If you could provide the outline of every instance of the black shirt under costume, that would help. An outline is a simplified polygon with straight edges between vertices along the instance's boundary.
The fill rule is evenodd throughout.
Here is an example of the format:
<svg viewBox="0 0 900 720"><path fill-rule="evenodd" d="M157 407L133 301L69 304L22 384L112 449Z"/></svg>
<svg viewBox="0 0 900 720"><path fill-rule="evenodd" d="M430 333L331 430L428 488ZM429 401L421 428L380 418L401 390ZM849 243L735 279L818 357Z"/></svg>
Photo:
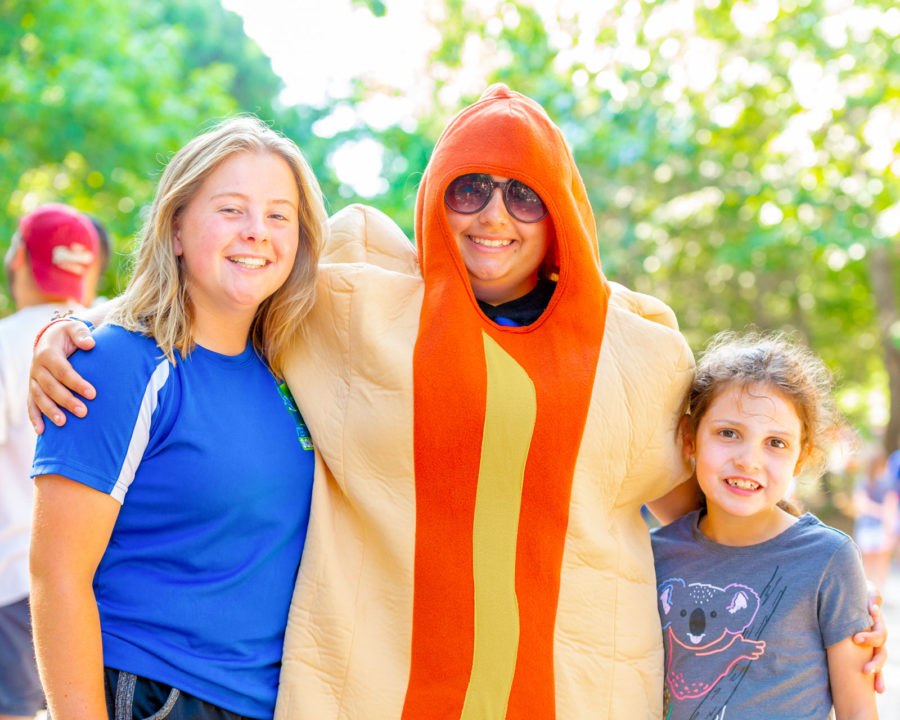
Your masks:
<svg viewBox="0 0 900 720"><path fill-rule="evenodd" d="M515 299L495 306L479 300L478 304L480 308L488 318L499 325L514 326L528 326L537 320L547 307L556 287L556 282L543 278L539 278L536 287L524 296Z"/></svg>

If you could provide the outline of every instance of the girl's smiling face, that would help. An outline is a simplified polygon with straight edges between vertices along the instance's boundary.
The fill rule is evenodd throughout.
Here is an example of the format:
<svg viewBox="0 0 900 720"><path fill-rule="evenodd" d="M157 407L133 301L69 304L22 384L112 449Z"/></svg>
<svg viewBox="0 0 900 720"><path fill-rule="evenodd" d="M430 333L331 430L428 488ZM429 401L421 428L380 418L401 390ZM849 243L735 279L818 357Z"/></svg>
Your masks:
<svg viewBox="0 0 900 720"><path fill-rule="evenodd" d="M195 318L195 336L199 343L210 328L233 323L248 330L258 306L284 283L292 269L299 245L299 189L291 168L283 158L271 152L239 152L225 160L207 176L178 219L174 251L182 257L185 278Z"/></svg>
<svg viewBox="0 0 900 720"><path fill-rule="evenodd" d="M475 297L494 306L522 297L536 286L539 269L553 237L553 225L549 215L534 223L520 222L510 215L505 205L500 188L495 188L487 205L481 210L472 214L464 214L445 208L449 225L466 268ZM509 178L492 176L495 181L504 182Z"/></svg>
<svg viewBox="0 0 900 720"><path fill-rule="evenodd" d="M685 454L695 460L697 478L707 500L708 517L713 524L735 522L744 523L757 518L763 525L782 512L775 506L789 491L793 479L801 470L803 454L801 422L793 403L775 387L765 384L740 385L732 384L721 390L700 419L695 436L685 436Z"/></svg>

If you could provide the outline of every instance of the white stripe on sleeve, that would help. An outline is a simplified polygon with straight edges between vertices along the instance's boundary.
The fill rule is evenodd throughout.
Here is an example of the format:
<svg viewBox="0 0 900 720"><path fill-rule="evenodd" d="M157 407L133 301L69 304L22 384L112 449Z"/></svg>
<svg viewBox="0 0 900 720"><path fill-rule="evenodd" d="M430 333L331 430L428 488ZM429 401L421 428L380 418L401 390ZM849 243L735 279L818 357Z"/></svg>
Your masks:
<svg viewBox="0 0 900 720"><path fill-rule="evenodd" d="M165 384L168 378L170 370L170 364L168 360L162 359L150 378L144 393L132 433L132 435L124 461L111 496L122 504L138 467L142 460L149 438L152 417L158 403L158 392Z"/></svg>

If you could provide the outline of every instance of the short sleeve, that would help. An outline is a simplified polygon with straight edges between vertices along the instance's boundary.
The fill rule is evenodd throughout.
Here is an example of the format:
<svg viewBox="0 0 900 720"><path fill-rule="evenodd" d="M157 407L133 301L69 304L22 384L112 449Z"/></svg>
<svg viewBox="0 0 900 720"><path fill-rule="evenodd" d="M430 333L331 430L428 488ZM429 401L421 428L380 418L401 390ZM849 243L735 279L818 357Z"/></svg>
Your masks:
<svg viewBox="0 0 900 720"><path fill-rule="evenodd" d="M868 613L867 584L859 551L853 541L848 538L836 550L824 572L819 590L818 605L819 624L824 647L829 647L858 632L868 629L873 623Z"/></svg>
<svg viewBox="0 0 900 720"><path fill-rule="evenodd" d="M61 428L48 423L43 435L39 436L31 476L50 474L60 475L111 495L121 503L147 446L154 412L157 408L159 388L165 383L166 359L155 358L147 349L157 347L150 340L117 328L102 328L95 333L96 344L94 350L73 354L72 363L76 370L97 389L96 399L86 402L89 414L81 419L67 413L67 423Z"/></svg>

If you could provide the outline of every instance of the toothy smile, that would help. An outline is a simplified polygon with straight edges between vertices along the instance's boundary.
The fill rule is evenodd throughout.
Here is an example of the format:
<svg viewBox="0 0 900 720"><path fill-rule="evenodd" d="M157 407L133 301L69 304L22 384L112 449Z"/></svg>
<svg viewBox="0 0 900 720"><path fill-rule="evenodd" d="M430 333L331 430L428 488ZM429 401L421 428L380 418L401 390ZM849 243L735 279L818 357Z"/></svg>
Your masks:
<svg viewBox="0 0 900 720"><path fill-rule="evenodd" d="M261 258L237 256L226 258L232 263L237 264L243 267L251 268L255 269L260 268L268 264L268 260Z"/></svg>
<svg viewBox="0 0 900 720"><path fill-rule="evenodd" d="M761 487L758 483L750 480L739 478L727 478L726 483L733 487L746 490L755 490Z"/></svg>
<svg viewBox="0 0 900 720"><path fill-rule="evenodd" d="M468 235L468 239L474 243L485 247L494 248L509 246L513 241L510 239L491 239Z"/></svg>

